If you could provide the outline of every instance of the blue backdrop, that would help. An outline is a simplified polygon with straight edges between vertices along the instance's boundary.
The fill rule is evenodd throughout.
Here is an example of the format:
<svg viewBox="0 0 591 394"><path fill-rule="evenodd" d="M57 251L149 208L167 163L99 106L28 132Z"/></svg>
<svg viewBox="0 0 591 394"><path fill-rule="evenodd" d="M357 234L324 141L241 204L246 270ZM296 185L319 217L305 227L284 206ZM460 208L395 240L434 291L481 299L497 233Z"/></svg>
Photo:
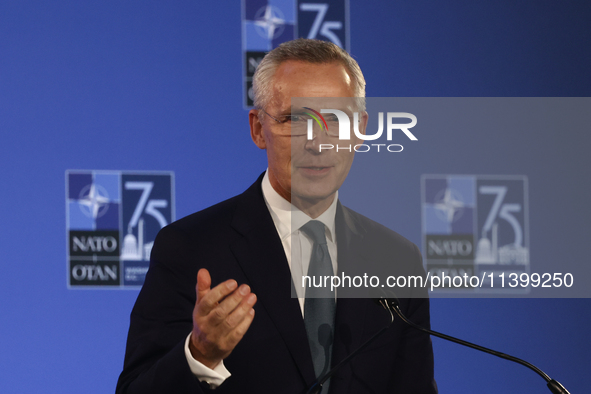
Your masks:
<svg viewBox="0 0 591 394"><path fill-rule="evenodd" d="M64 173L67 169L175 171L177 219L243 191L265 168L266 156L252 144L243 102L241 8L239 1L108 1L96 2L23 0L0 2L0 224L1 275L0 338L0 393L112 393L122 365L129 315L138 290L68 290ZM350 1L351 51L365 72L368 96L590 96L591 32L591 8L587 1L410 1ZM455 300L437 299L432 302L433 328L530 360L561 382L573 393L586 393L585 371L591 370L591 343L586 332L591 320L590 299L522 299ZM523 367L434 339L437 379L441 393L545 392L543 380ZM589 159L569 155L572 145L589 147L589 134L538 136L553 143L548 153L556 167L573 160L581 160L578 171L563 174L585 196L589 197ZM567 194L553 212L542 211L530 220L550 243L555 232L565 235L555 248L582 248L591 236L588 227L571 228L559 208L570 202ZM394 229L421 245L419 203L416 209L402 210L398 223L414 223L409 229L399 224ZM399 189L409 200L419 196L420 180ZM433 174L446 167L445 156L424 165ZM580 205L580 217L589 218L589 206Z"/></svg>

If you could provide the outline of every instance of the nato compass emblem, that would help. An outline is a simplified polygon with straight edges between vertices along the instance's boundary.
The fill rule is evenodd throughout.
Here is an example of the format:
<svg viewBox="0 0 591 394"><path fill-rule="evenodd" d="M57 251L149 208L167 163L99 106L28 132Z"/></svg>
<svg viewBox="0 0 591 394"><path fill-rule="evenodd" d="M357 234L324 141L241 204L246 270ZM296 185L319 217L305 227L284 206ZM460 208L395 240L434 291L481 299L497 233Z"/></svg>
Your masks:
<svg viewBox="0 0 591 394"><path fill-rule="evenodd" d="M66 171L66 214L68 253L68 287L108 286L113 287L142 286L149 265L149 258L154 239L160 229L174 220L173 173L142 173L114 171Z"/></svg>
<svg viewBox="0 0 591 394"><path fill-rule="evenodd" d="M272 42L272 40L279 38L285 30L287 24L283 12L277 7L269 4L260 8L255 15L255 18L253 22L255 30L259 35L261 37L268 42Z"/></svg>
<svg viewBox="0 0 591 394"><path fill-rule="evenodd" d="M264 55L284 42L298 38L310 38L330 41L345 49L349 50L349 7L348 0L328 0L321 3L293 0L242 0L242 19L243 83L245 109L253 106L252 78L257 67Z"/></svg>
<svg viewBox="0 0 591 394"><path fill-rule="evenodd" d="M523 176L432 175L423 175L422 180L422 214L423 254L427 270L431 276L469 276L494 273L494 275L529 272L529 252L527 194L527 178ZM467 286L461 288L453 287L454 291L480 292L502 292L508 290L499 288L493 289L486 285L478 288Z"/></svg>

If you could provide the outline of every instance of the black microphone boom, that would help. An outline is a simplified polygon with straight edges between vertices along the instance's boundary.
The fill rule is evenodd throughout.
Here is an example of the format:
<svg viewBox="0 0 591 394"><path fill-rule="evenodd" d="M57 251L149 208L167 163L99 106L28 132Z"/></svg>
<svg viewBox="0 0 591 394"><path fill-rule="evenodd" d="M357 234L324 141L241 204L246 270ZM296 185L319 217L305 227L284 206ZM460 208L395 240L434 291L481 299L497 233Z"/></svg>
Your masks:
<svg viewBox="0 0 591 394"><path fill-rule="evenodd" d="M319 380L315 384L310 387L306 394L318 394L322 389L323 384L338 370L345 364L353 358L360 351L365 348L376 339L386 332L390 328L394 321L394 316L392 312L386 305L386 301L382 300L378 300L379 303L390 312L391 318L391 322L387 326L383 328L375 334L358 348L350 354L338 364L329 371Z"/></svg>
<svg viewBox="0 0 591 394"><path fill-rule="evenodd" d="M527 362L516 357L499 352L447 335L428 329L422 327L408 320L401 311L399 307L399 302L397 298L381 298L380 302L390 313L394 312L399 317L407 324L416 329L437 337L450 341L478 350L521 364L531 369L544 378L547 382L547 386L553 394L570 394L564 386L555 380L550 378L547 374L535 366Z"/></svg>

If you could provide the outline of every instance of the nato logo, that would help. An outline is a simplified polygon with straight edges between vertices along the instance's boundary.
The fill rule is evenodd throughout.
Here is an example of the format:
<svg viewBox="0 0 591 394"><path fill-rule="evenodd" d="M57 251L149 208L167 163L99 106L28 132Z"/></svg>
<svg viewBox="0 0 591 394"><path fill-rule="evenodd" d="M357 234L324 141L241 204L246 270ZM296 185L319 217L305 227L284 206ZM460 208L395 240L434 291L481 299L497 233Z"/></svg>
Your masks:
<svg viewBox="0 0 591 394"><path fill-rule="evenodd" d="M318 3L308 1L292 0L242 0L242 35L243 63L244 67L243 76L244 102L245 109L253 106L252 78L257 67L264 55L284 42L298 38L305 38L318 39L332 42L349 51L349 7L348 0L329 0Z"/></svg>
<svg viewBox="0 0 591 394"><path fill-rule="evenodd" d="M422 182L423 254L427 270L433 276L468 276L494 273L494 275L529 272L529 253L527 191L527 178L523 176L430 175L422 175ZM483 286L478 289L464 288L465 291L492 290Z"/></svg>
<svg viewBox="0 0 591 394"><path fill-rule="evenodd" d="M174 180L173 173L145 173L113 171L66 171L66 202L68 258L68 287L105 286L119 288L142 285L149 266L150 254L155 237L159 230L174 220Z"/></svg>

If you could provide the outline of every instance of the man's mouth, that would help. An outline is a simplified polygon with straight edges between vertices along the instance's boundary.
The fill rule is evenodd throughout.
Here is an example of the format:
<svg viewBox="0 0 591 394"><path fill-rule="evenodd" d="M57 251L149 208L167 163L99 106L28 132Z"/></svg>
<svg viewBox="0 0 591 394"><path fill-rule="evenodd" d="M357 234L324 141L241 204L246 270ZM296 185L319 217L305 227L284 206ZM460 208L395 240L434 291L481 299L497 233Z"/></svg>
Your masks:
<svg viewBox="0 0 591 394"><path fill-rule="evenodd" d="M302 166L300 168L304 174L309 175L323 175L329 172L332 167L330 166Z"/></svg>

